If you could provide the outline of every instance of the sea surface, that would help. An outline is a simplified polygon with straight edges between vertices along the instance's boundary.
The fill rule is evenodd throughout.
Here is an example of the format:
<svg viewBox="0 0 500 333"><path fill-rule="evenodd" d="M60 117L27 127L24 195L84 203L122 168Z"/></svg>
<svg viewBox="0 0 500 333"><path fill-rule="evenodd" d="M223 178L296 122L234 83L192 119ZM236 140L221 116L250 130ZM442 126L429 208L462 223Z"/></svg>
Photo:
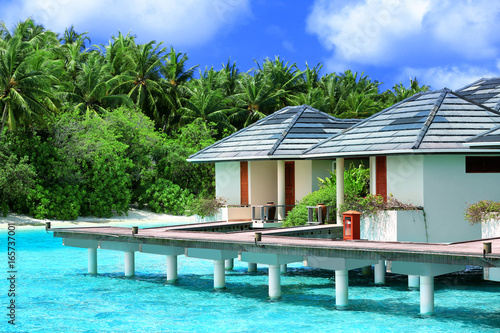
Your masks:
<svg viewBox="0 0 500 333"><path fill-rule="evenodd" d="M3 313L0 332L285 332L500 332L500 283L482 281L480 270L472 268L465 272L435 278L435 316L419 316L419 292L407 289L406 276L387 274L385 286L374 286L373 276L365 276L359 270L349 271L349 293L350 305L347 310L336 310L333 272L305 267L300 263L288 265L288 272L282 276L282 298L277 301L268 300L267 267L259 265L257 273L247 273L247 263L235 261L235 268L226 275L226 289L219 291L213 289L213 265L211 261L178 256L178 281L174 284L166 284L166 258L158 255L136 253L136 277L124 277L124 256L122 252L98 250L98 276L87 275L87 249L63 247L61 238L55 238L42 227L16 227L16 326L8 324L7 312L9 283L7 279L7 229L4 223L1 242L4 260L4 270L1 288Z"/></svg>

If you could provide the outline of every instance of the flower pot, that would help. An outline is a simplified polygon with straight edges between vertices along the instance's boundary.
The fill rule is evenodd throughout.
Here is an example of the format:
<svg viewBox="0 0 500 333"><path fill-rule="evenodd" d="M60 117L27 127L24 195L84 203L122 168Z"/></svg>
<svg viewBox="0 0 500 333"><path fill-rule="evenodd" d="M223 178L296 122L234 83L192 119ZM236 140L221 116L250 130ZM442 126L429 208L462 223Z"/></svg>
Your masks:
<svg viewBox="0 0 500 333"><path fill-rule="evenodd" d="M268 201L266 205L267 213L265 217L265 220L268 221L275 220L276 211L276 207L272 201Z"/></svg>
<svg viewBox="0 0 500 333"><path fill-rule="evenodd" d="M327 206L323 203L318 203L316 207L318 208L318 211L321 210L321 219L318 213L318 220L319 224L323 224L326 222L327 214Z"/></svg>

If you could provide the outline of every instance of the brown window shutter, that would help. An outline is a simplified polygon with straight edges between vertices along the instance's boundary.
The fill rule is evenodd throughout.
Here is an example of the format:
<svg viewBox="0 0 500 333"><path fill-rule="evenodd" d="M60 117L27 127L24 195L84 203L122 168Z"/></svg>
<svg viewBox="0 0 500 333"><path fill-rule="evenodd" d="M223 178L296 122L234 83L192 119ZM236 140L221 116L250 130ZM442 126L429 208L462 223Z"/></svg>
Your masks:
<svg viewBox="0 0 500 333"><path fill-rule="evenodd" d="M384 200L387 201L387 171L386 156L377 156L376 159L376 193L384 197Z"/></svg>
<svg viewBox="0 0 500 333"><path fill-rule="evenodd" d="M241 205L248 205L249 203L248 190L248 163L249 162L245 161L244 162L240 162L240 191Z"/></svg>

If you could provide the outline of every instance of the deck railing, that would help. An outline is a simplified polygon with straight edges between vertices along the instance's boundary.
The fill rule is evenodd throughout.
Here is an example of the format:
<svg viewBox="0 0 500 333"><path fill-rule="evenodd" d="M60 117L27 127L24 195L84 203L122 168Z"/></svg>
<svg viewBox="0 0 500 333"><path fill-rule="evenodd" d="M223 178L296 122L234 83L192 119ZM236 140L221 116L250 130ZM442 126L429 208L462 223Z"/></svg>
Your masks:
<svg viewBox="0 0 500 333"><path fill-rule="evenodd" d="M282 221L286 217L287 211L288 206L292 208L296 205L251 205L252 213L252 220L257 221Z"/></svg>
<svg viewBox="0 0 500 333"><path fill-rule="evenodd" d="M307 224L323 224L328 222L332 222L330 219L331 216L335 217L335 215L336 207L332 206L326 206L326 215L324 219L322 210L320 206L307 206L308 214L308 219ZM316 210L316 216L317 218L315 222L314 218L314 213Z"/></svg>

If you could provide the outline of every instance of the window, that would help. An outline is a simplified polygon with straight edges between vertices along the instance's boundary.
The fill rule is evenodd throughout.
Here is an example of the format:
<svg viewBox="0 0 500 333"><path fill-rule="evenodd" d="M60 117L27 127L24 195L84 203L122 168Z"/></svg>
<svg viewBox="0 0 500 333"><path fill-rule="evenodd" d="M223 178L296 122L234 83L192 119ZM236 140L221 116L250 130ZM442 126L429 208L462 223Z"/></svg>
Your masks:
<svg viewBox="0 0 500 333"><path fill-rule="evenodd" d="M466 156L466 173L500 173L500 156Z"/></svg>

